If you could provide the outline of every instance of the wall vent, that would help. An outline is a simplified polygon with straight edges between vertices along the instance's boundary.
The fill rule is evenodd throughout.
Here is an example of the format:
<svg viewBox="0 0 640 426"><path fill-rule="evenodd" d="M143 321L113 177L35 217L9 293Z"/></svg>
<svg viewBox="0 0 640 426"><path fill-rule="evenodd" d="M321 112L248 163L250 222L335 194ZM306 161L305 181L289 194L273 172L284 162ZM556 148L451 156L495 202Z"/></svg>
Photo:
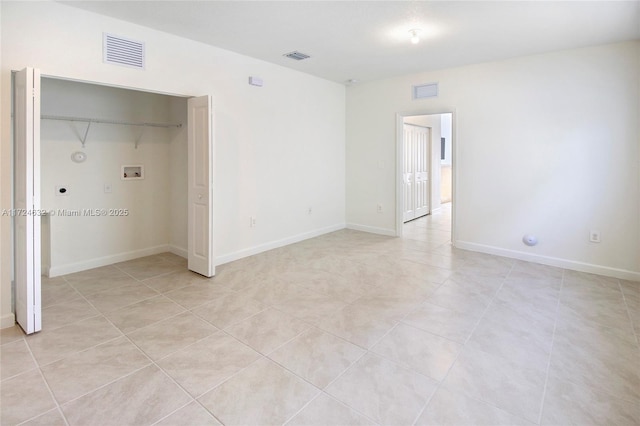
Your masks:
<svg viewBox="0 0 640 426"><path fill-rule="evenodd" d="M427 83L429 84L416 85L412 86L412 96L414 100L419 99L432 98L438 96L438 83Z"/></svg>
<svg viewBox="0 0 640 426"><path fill-rule="evenodd" d="M103 33L103 61L106 63L114 64L141 69L145 69L145 47L144 43L108 33Z"/></svg>
<svg viewBox="0 0 640 426"><path fill-rule="evenodd" d="M296 51L292 51L294 52L290 52L283 55L284 56L298 61L310 58L310 56L303 53Z"/></svg>

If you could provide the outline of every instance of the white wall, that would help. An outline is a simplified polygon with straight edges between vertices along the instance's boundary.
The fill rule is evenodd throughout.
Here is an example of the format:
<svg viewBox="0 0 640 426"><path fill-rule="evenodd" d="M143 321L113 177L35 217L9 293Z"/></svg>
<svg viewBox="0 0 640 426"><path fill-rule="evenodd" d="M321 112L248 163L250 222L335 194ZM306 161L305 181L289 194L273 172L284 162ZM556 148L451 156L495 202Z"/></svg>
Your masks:
<svg viewBox="0 0 640 426"><path fill-rule="evenodd" d="M173 179L172 172L187 177L186 165L172 163L186 155L186 141L179 145L182 153L170 149L172 141L185 133L184 129L130 126L95 123L90 126L84 149L79 137L84 135L87 124L64 121L41 120L41 185L42 208L56 212L79 212L81 216L65 216L60 214L50 217L50 252L48 268L51 277L167 250L171 234L171 211L179 207L172 199L172 192L180 194L186 192L170 185ZM42 114L72 117L80 116L122 121L168 123L185 123L186 101L181 98L54 79L42 78ZM144 165L145 178L141 180L121 180L121 165ZM119 210L127 208L127 216L86 216L85 211L95 209ZM70 155L77 150L87 153L87 161L74 164ZM68 190L63 197L56 194L56 186L65 186ZM173 116L171 106L180 103L183 111ZM104 193L104 186L111 183L112 192ZM181 207L186 210L186 200Z"/></svg>
<svg viewBox="0 0 640 426"><path fill-rule="evenodd" d="M1 2L1 72L2 142L0 154L2 161L2 208L11 208L11 177L10 100L11 71L30 66L41 68L42 74L159 92L194 96L212 93L215 107L214 130L216 154L214 183L215 199L215 248L219 262L227 261L278 245L343 227L345 210L345 88L341 85L251 58L175 36L52 2ZM144 71L102 63L102 32L109 32L146 42L147 65ZM11 249L7 242L11 228L11 221L2 217L0 236L2 242L1 325L11 321ZM261 88L249 86L247 80L250 75L262 77L266 85ZM257 216L257 227L249 228L248 222L250 216ZM307 215L308 206L313 208L313 215Z"/></svg>
<svg viewBox="0 0 640 426"><path fill-rule="evenodd" d="M444 159L440 159L440 203L446 203L451 202L452 196L452 136L453 132L452 125L452 113L440 114L441 120L441 138L444 138L445 142L443 150L444 150Z"/></svg>
<svg viewBox="0 0 640 426"><path fill-rule="evenodd" d="M441 114L441 137L445 138L445 154L444 159L440 160L442 165L451 165L452 161L452 116L451 112L446 114Z"/></svg>
<svg viewBox="0 0 640 426"><path fill-rule="evenodd" d="M629 42L545 54L394 78L349 87L347 93L347 222L392 233L396 224L394 209L386 208L384 214L376 214L376 204L391 205L395 203L395 166L396 113L410 114L454 112L454 198L455 242L458 246L572 268L636 279L640 279L640 233L639 116L640 42ZM436 80L440 83L439 98L411 101L411 85ZM521 238L526 233L536 234L541 242L531 249L523 245ZM601 244L589 243L589 229L599 230L602 234ZM375 166L382 161L391 166L382 169Z"/></svg>

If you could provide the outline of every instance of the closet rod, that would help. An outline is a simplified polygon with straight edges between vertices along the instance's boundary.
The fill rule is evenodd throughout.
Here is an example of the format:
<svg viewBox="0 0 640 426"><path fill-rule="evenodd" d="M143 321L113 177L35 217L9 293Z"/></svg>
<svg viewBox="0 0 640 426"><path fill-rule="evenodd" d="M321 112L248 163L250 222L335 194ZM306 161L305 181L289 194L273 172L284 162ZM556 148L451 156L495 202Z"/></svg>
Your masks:
<svg viewBox="0 0 640 426"><path fill-rule="evenodd" d="M51 115L42 115L41 119L51 120L72 121L95 123L111 124L126 125L135 126L158 127L168 128L172 127L181 128L183 124L179 123L176 124L172 123L164 123L142 122L132 122L112 120L96 119L93 118L75 117L55 116Z"/></svg>

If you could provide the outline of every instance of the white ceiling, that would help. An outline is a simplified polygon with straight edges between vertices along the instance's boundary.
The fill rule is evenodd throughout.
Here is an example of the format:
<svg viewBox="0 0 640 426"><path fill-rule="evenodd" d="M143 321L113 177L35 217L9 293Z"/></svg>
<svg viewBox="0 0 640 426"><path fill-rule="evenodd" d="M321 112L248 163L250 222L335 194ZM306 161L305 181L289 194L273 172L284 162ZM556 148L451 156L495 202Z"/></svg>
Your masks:
<svg viewBox="0 0 640 426"><path fill-rule="evenodd" d="M577 47L635 39L640 39L640 1L500 1L255 1L111 1L63 1L63 3L188 38L342 83L350 79L366 81L406 74ZM295 49L310 55L310 59L298 62L281 56ZM423 40L415 46L409 42L409 30L416 27L423 29Z"/></svg>

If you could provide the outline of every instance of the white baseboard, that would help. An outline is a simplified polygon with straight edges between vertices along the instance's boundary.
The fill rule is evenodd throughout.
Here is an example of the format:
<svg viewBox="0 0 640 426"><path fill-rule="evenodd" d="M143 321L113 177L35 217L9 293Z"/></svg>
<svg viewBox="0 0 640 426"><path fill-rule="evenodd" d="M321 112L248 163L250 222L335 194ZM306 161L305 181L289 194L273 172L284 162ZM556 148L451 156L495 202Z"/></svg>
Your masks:
<svg viewBox="0 0 640 426"><path fill-rule="evenodd" d="M346 224L346 228L359 231L389 236L397 236L396 229L388 229L368 226L351 223Z"/></svg>
<svg viewBox="0 0 640 426"><path fill-rule="evenodd" d="M180 247L173 245L169 245L169 252L170 252L176 255L184 258L188 258L188 250L185 248Z"/></svg>
<svg viewBox="0 0 640 426"><path fill-rule="evenodd" d="M241 250L228 254L216 257L216 265L221 265L270 250L292 244L332 232L346 228L344 224L337 224L331 226L308 232L296 235L282 239Z"/></svg>
<svg viewBox="0 0 640 426"><path fill-rule="evenodd" d="M513 250L458 240L454 242L454 246L458 248L522 260L572 270L634 281L640 281L640 272L637 272L600 265L592 264L560 258L545 256Z"/></svg>
<svg viewBox="0 0 640 426"><path fill-rule="evenodd" d="M8 314L4 315L0 318L0 329L8 328L14 326L15 324L15 317L13 313Z"/></svg>
<svg viewBox="0 0 640 426"><path fill-rule="evenodd" d="M166 252L170 250L170 245L160 245L143 249L128 252L120 253L114 255L91 259L80 262L50 267L48 273L48 277L54 277L82 271L121 262Z"/></svg>
<svg viewBox="0 0 640 426"><path fill-rule="evenodd" d="M112 264L142 257L166 252L170 252L184 258L188 258L188 250L184 248L173 245L162 245L144 249L98 258L88 260L71 264L49 267L47 271L43 266L43 273L49 277L54 277ZM301 234L246 249L216 257L216 265L220 265L269 250L298 242L332 232L345 228L345 224L338 224Z"/></svg>

